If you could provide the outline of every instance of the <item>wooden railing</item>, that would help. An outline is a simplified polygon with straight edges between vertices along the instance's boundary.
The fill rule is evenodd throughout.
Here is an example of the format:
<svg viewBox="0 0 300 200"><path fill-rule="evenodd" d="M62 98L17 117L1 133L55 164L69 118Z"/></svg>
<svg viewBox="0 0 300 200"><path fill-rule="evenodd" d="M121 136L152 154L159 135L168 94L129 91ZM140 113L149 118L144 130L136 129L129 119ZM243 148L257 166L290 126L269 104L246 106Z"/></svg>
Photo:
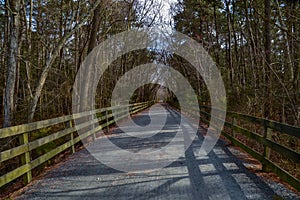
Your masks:
<svg viewBox="0 0 300 200"><path fill-rule="evenodd" d="M106 127L107 128L116 121L128 116L126 110L129 106L131 115L145 109L150 106L151 102L145 102L143 103L139 103L122 106L117 106L69 115L37 122L1 129L0 130L0 140L4 140L13 137L18 137L19 145L9 149L0 152L0 166L3 165L9 164L12 159L21 156L21 166L18 166L11 171L1 174L0 181L0 188L10 182L22 176L24 177L25 184L29 183L32 179L32 170L64 151L70 148L73 154L75 151L75 144L79 142L83 139L91 136L95 140L97 132ZM44 145L64 137L68 138L61 145L34 159L31 159L31 152L36 149ZM30 140L30 135L32 132L59 124L63 124L65 128L62 129L47 136L33 140ZM97 118L91 121L87 121L74 127L74 120L90 116L95 114ZM78 130L86 128L93 125L93 129L89 130L82 134L75 134ZM112 110L114 110L115 115L113 118Z"/></svg>
<svg viewBox="0 0 300 200"><path fill-rule="evenodd" d="M222 131L221 131L223 135L235 145L241 148L262 163L262 171L271 171L278 175L282 180L288 183L293 187L299 191L300 189L300 180L293 176L292 175L270 159L271 152L276 152L280 154L285 158L287 158L292 162L296 163L300 163L300 153L290 148L271 140L274 131L281 134L285 134L294 137L298 140L300 139L300 128L265 119L234 112L226 112L226 119L224 123L224 127ZM222 120L212 115L211 116L210 112L212 108L208 106L200 106L200 118L203 123L209 124L210 118L214 118L216 120ZM252 140L261 145L263 150L259 152L253 148L250 147L244 142L237 137L238 134L243 135L242 136ZM248 130L251 128L240 127L242 126L238 124L243 124L243 121L253 126L258 126L262 127L262 133L257 133L260 131L254 131ZM225 112L220 110L215 109L216 112ZM192 112L190 113L194 115L198 113Z"/></svg>

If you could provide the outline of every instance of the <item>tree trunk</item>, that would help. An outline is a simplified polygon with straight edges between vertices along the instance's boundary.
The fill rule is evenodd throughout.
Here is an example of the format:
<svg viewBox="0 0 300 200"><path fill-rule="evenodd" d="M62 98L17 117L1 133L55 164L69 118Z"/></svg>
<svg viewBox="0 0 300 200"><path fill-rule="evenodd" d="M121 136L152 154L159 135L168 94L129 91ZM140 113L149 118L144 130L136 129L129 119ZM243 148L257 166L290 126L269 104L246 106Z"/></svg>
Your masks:
<svg viewBox="0 0 300 200"><path fill-rule="evenodd" d="M271 112L271 101L272 103L271 96L271 74L270 70L271 58L271 43L270 24L270 17L271 9L270 0L265 0L264 5L265 3L265 11L264 28L265 46L264 44L265 56L265 82L265 97L264 116L266 118L270 118Z"/></svg>
<svg viewBox="0 0 300 200"><path fill-rule="evenodd" d="M230 5L231 1L229 0L230 1L225 1L226 6L227 22L227 32L228 30L227 37L228 37L227 40L228 45L226 50L227 52L227 59L230 70L229 72L230 84L232 94L235 94L234 83L234 75L235 71L234 70L232 57L231 46L232 33L231 26L231 18Z"/></svg>
<svg viewBox="0 0 300 200"><path fill-rule="evenodd" d="M14 104L14 94L16 79L17 64L18 50L19 39L18 35L19 33L20 17L19 13L20 7L20 0L9 0L8 2L8 6L10 10L9 13L9 18L8 18L10 26L10 32L8 44L8 48L7 69L7 74L5 90L4 105L4 120L3 127L6 127L11 126L12 118L13 120Z"/></svg>
<svg viewBox="0 0 300 200"><path fill-rule="evenodd" d="M93 16L91 29L90 34L90 36L88 48L88 53L90 53L96 45L97 43L97 35L101 19L99 19L100 15L101 6L99 4L95 10Z"/></svg>
<svg viewBox="0 0 300 200"><path fill-rule="evenodd" d="M60 40L50 52L46 61L46 63L37 85L34 96L31 101L31 102L29 113L28 120L30 123L33 119L36 109L38 101L41 95L42 91L43 88L49 72L55 60L68 39L74 34L76 30L80 29L86 22L89 18L90 14L86 14L88 15L80 21L73 29L66 33L64 35ZM102 0L97 0L92 7L87 13L93 13L96 8L97 8L101 1Z"/></svg>

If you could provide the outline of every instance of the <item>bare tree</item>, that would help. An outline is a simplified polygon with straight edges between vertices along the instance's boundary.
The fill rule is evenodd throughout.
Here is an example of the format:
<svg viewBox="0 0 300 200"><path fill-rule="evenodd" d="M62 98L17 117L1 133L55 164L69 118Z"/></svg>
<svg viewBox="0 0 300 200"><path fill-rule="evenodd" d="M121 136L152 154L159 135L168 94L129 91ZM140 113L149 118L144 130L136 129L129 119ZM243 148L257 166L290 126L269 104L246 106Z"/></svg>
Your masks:
<svg viewBox="0 0 300 200"><path fill-rule="evenodd" d="M10 34L8 43L8 47L7 70L7 74L5 90L4 105L4 121L3 126L6 127L11 126L12 120L13 119L14 105L15 101L14 100L14 95L16 79L16 74L18 62L17 60L19 45L18 47L19 41L19 36L18 38L20 22L20 17L19 13L21 1L19 0L10 0L6 2L9 9L9 17L8 17L10 28Z"/></svg>
<svg viewBox="0 0 300 200"><path fill-rule="evenodd" d="M86 23L90 16L98 6L101 2L101 0L97 0L92 6L88 12L85 18L84 18L69 31L65 33L61 39L58 42L52 49L50 52L46 61L46 65L44 67L41 75L35 90L35 93L31 101L31 102L28 119L29 122L32 121L36 110L37 104L41 95L42 91L43 88L49 72L55 60L58 56L61 50L64 46L67 40L79 29Z"/></svg>

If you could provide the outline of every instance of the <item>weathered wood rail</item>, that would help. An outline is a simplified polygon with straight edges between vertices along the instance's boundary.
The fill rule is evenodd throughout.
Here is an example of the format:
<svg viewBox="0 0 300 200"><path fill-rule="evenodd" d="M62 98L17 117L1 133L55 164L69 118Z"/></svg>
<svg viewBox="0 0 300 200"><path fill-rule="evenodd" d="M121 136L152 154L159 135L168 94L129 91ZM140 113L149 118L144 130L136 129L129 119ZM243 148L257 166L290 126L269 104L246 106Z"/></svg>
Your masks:
<svg viewBox="0 0 300 200"><path fill-rule="evenodd" d="M22 159L22 164L11 171L1 174L0 179L0 187L5 185L22 176L23 176L25 183L29 183L32 179L32 170L69 148L74 154L75 150L75 144L88 137L96 138L96 133L102 129L107 128L117 120L127 117L124 110L130 105L130 114L136 113L150 106L151 102L140 103L123 106L117 106L90 111L46 120L7 128L0 129L0 140L13 137L18 137L20 145L0 152L0 165L5 165L11 160L20 156ZM274 131L300 139L300 128L265 119L234 112L226 112L226 119L224 124L225 128L222 130L222 134L235 145L238 146L262 163L263 170L273 172L300 192L300 180L293 176L277 164L270 160L271 151L277 152L294 163L300 163L300 153L286 146L275 142L271 138ZM44 145L64 137L70 138L57 147L36 158L32 159L32 151ZM45 128L54 126L59 124L67 124L66 128L55 132L52 134L33 140L29 139L32 132ZM200 116L202 122L208 124L211 118L221 120L215 116L211 116L210 112L212 108L208 106L200 106ZM257 151L246 144L237 137L240 134L262 145L263 149L262 153ZM247 122L251 124L263 127L263 132L259 133L243 127L241 121ZM91 121L85 122L74 127L74 120L89 116L96 114L97 118ZM83 129L96 123L100 123L91 130L79 135L75 134L78 129ZM112 110L117 111L117 117L113 118ZM195 113L191 107L191 114L195 115L199 113ZM219 112L225 112L220 110L214 109Z"/></svg>
<svg viewBox="0 0 300 200"><path fill-rule="evenodd" d="M299 191L300 191L300 180L293 176L292 175L270 159L270 155L272 151L276 152L287 158L292 162L296 163L300 163L300 153L290 148L276 142L272 140L272 136L275 131L281 134L285 134L294 137L298 140L300 139L300 128L298 127L292 126L274 121L256 117L234 112L226 112L226 119L224 123L224 127L222 131L221 131L224 136L235 145L241 148L262 163L262 171L271 171L278 175L282 180L288 183L293 187ZM214 118L215 120L221 120L215 116L211 116L210 112L212 108L208 106L200 106L200 120L206 124L210 123L210 118ZM237 136L239 134L260 144L263 148L263 153L259 152L248 146L243 141L239 140ZM249 123L253 125L258 125L264 128L262 133L257 133L260 131L252 131L237 124L244 124L240 121L243 121ZM196 114L193 109L192 110L191 114L195 115ZM225 112L221 110L215 109L215 111L220 112Z"/></svg>
<svg viewBox="0 0 300 200"><path fill-rule="evenodd" d="M32 170L64 151L70 148L73 154L75 151L75 144L79 142L83 139L91 136L94 140L96 137L96 133L102 129L107 128L116 121L128 116L125 111L129 105L131 115L145 109L150 106L151 102L145 102L143 103L139 103L122 106L117 106L89 111L61 117L36 122L2 129L0 129L0 138L1 140L15 136L19 139L19 145L10 149L0 152L0 165L9 164L9 160L16 158L17 156L21 156L22 164L11 171L10 171L0 176L0 188L10 182L22 176L24 177L25 184L29 183L32 179ZM68 137L68 140L63 144L32 160L31 157L31 152L39 147L59 139L63 137ZM39 138L33 141L29 140L31 132L44 128L53 126L59 124L67 124L66 128L45 137ZM89 116L94 115L98 116L94 120L85 122L74 127L74 120ZM92 125L96 125L94 128L82 134L80 134L75 137L76 130L85 128ZM117 117L113 118L112 109L116 113Z"/></svg>

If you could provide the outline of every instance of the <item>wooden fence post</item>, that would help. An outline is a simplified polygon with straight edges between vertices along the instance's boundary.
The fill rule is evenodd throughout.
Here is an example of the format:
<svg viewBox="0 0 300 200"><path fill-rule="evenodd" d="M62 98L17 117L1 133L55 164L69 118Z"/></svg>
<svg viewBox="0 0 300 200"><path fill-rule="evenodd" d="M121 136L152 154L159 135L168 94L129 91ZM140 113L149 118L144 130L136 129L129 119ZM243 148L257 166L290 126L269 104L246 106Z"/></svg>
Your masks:
<svg viewBox="0 0 300 200"><path fill-rule="evenodd" d="M108 119L109 121L108 114L108 110L105 111L106 120L106 124L107 134L109 131L109 126L108 121L109 123Z"/></svg>
<svg viewBox="0 0 300 200"><path fill-rule="evenodd" d="M264 131L264 136L263 134L264 139L271 139L272 137L272 129L268 127L265 124ZM270 155L271 149L267 146L264 143L264 149L263 154L264 158L268 160L270 159ZM266 172L270 171L266 165L267 164L262 163L262 170Z"/></svg>
<svg viewBox="0 0 300 200"><path fill-rule="evenodd" d="M22 156L21 159L22 165L30 165L31 158L30 157L30 151L26 151ZM29 140L28 139L28 133L23 133L23 134L19 136L19 140L21 145L28 145ZM24 182L24 184L29 184L27 183L31 182L32 178L32 174L31 169L25 174L24 174L23 178Z"/></svg>
<svg viewBox="0 0 300 200"><path fill-rule="evenodd" d="M96 133L94 132L92 136L94 142L96 139ZM92 130L94 130L95 129L95 125L93 123Z"/></svg>
<svg viewBox="0 0 300 200"><path fill-rule="evenodd" d="M91 114L89 118L91 119L89 119L90 121L90 122L94 120L96 118L97 118L96 114ZM94 121L91 125L91 131L94 131L95 128L95 123ZM92 140L95 141L96 139L96 134L97 133L93 132L92 136Z"/></svg>
<svg viewBox="0 0 300 200"><path fill-rule="evenodd" d="M71 144L71 148L72 154L75 153L74 138L74 132L71 132L70 136ZM72 122L72 120L70 120L68 124L68 127L71 128L73 127Z"/></svg>
<svg viewBox="0 0 300 200"><path fill-rule="evenodd" d="M201 106L197 106L199 107L199 120L202 121L201 112Z"/></svg>
<svg viewBox="0 0 300 200"><path fill-rule="evenodd" d="M236 117L233 117L232 120L232 125L235 126L237 125L237 122ZM232 134L235 139L236 137L236 130L235 132L234 127L232 127Z"/></svg>
<svg viewBox="0 0 300 200"><path fill-rule="evenodd" d="M210 114L208 115L206 115L206 119L208 122L207 121L208 125L207 123L208 127L210 125L209 122L210 121L212 116L211 115L212 110L208 111L207 112L208 108L207 110L204 111Z"/></svg>

